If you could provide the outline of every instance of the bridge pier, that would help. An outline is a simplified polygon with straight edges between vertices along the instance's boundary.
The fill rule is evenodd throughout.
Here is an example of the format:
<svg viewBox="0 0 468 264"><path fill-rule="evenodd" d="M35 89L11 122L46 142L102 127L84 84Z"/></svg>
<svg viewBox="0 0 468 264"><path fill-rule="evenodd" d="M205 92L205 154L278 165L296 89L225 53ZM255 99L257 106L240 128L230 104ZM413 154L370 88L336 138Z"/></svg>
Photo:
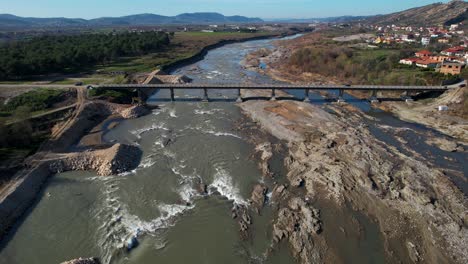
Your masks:
<svg viewBox="0 0 468 264"><path fill-rule="evenodd" d="M276 101L276 95L275 90L277 89L273 88L272 87L271 95L271 99L269 100L274 101Z"/></svg>
<svg viewBox="0 0 468 264"><path fill-rule="evenodd" d="M337 101L338 103L342 103L345 102L344 97L344 89L339 89L339 93Z"/></svg>
<svg viewBox="0 0 468 264"><path fill-rule="evenodd" d="M372 90L371 95L371 97L369 99L370 103L379 103L379 100L377 96L377 90Z"/></svg>
<svg viewBox="0 0 468 264"><path fill-rule="evenodd" d="M402 99L406 101L404 102L412 102L414 101L411 96L411 91L408 90L404 92L402 96Z"/></svg>
<svg viewBox="0 0 468 264"><path fill-rule="evenodd" d="M138 97L140 102L139 103L139 104L146 105L146 101L148 100L148 96L140 89L137 89Z"/></svg>
<svg viewBox="0 0 468 264"><path fill-rule="evenodd" d="M310 102L309 93L309 89L305 89L304 102Z"/></svg>
<svg viewBox="0 0 468 264"><path fill-rule="evenodd" d="M174 92L174 88L170 88L170 93L171 101L174 102L175 100Z"/></svg>
<svg viewBox="0 0 468 264"><path fill-rule="evenodd" d="M204 93L202 101L204 102L208 102L208 92L207 88L202 89L204 90Z"/></svg>
<svg viewBox="0 0 468 264"><path fill-rule="evenodd" d="M241 95L241 89L239 89L241 88L237 89L237 97L236 102L241 103L239 102L243 102Z"/></svg>

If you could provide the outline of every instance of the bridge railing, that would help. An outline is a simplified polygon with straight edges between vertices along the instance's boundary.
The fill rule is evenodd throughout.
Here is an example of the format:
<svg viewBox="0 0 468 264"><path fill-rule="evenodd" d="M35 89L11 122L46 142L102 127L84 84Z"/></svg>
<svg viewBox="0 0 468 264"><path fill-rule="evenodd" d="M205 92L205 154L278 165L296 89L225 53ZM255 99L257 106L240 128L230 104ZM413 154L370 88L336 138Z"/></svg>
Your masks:
<svg viewBox="0 0 468 264"><path fill-rule="evenodd" d="M271 100L276 100L276 90L297 90L299 89L304 90L304 101L309 101L309 90L333 90L338 91L338 101L343 101L344 91L371 91L371 95L370 102L378 102L377 92L399 91L404 93L406 100L410 100L409 95L412 92L424 92L435 91L442 92L451 89L447 86L422 86L374 85L294 85L272 84L253 85L247 84L198 84L190 83L188 84L107 84L98 86L95 88L108 89L136 89L143 96L147 96L146 94L147 90L153 91L167 89L165 90L170 90L171 101L175 101L174 90L188 90L203 89L203 101L208 101L208 90L232 89L237 90L237 101L242 101L241 93L241 89L250 89L271 90ZM145 101L146 98L141 98Z"/></svg>

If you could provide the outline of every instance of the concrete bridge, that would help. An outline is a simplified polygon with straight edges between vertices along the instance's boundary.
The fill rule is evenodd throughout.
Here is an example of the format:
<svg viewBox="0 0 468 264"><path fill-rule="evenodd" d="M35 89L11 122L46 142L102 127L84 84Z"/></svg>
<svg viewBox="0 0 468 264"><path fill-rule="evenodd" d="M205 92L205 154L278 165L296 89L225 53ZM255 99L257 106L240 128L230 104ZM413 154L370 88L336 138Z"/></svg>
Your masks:
<svg viewBox="0 0 468 264"><path fill-rule="evenodd" d="M237 101L241 102L243 99L241 95L241 89L250 89L271 90L271 100L276 100L276 90L304 90L304 101L309 101L309 90L327 90L338 91L339 94L338 101L344 101L343 96L345 91L370 91L372 96L368 99L372 102L378 102L377 92L383 92L394 91L401 92L405 95L405 99L410 100L409 96L411 92L430 92L434 91L439 92L443 92L451 88L447 86L392 86L370 85L282 85L274 84L276 85L234 84L196 84L191 83L187 84L109 84L97 86L96 88L107 89L137 89L140 100L144 102L154 93L158 90L170 90L171 101L175 101L174 92L176 90L203 90L203 101L208 101L208 90L218 90L225 89L237 91Z"/></svg>

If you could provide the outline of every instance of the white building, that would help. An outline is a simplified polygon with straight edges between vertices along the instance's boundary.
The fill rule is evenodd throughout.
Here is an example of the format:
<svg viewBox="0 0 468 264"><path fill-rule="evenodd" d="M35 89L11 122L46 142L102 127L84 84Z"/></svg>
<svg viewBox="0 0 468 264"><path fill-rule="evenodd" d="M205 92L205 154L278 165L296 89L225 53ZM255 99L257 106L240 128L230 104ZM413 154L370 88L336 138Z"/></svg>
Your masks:
<svg viewBox="0 0 468 264"><path fill-rule="evenodd" d="M459 25L457 24L453 24L450 26L450 30L453 31L457 30L459 27Z"/></svg>
<svg viewBox="0 0 468 264"><path fill-rule="evenodd" d="M423 37L421 40L421 44L425 46L429 45L430 44L430 40L432 40L428 37Z"/></svg>
<svg viewBox="0 0 468 264"><path fill-rule="evenodd" d="M406 59L402 59L398 62L401 64L408 65L412 66L410 65L415 65L416 63L419 59L417 58L407 58Z"/></svg>

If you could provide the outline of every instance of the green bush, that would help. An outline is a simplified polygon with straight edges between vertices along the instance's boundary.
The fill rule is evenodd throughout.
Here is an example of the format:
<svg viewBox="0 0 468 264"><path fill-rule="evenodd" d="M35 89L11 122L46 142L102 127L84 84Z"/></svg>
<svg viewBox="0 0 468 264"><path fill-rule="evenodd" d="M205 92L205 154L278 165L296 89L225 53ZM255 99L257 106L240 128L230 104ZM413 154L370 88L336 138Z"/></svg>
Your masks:
<svg viewBox="0 0 468 264"><path fill-rule="evenodd" d="M23 106L27 106L32 111L36 111L43 110L49 108L54 104L61 101L65 92L64 90L48 89L44 88L40 88L35 90L24 93L11 99L7 104L2 106L0 110L4 111L9 112L15 111L18 107Z"/></svg>
<svg viewBox="0 0 468 264"><path fill-rule="evenodd" d="M98 89L93 89L88 92L89 96L96 97L102 97L116 103L131 103L132 99L135 95L133 91L127 90L120 90L104 89L96 88Z"/></svg>

